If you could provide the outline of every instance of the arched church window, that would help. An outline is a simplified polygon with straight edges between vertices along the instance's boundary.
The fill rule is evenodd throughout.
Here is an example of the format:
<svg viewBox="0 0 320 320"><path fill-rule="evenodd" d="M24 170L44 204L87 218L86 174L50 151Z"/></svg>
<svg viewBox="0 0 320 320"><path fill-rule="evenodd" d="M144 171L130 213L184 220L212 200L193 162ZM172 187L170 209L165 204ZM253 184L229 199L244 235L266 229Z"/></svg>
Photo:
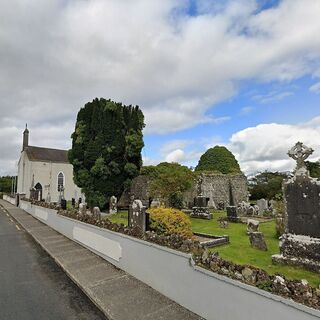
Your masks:
<svg viewBox="0 0 320 320"><path fill-rule="evenodd" d="M58 175L58 191L62 191L64 186L64 175L61 171Z"/></svg>

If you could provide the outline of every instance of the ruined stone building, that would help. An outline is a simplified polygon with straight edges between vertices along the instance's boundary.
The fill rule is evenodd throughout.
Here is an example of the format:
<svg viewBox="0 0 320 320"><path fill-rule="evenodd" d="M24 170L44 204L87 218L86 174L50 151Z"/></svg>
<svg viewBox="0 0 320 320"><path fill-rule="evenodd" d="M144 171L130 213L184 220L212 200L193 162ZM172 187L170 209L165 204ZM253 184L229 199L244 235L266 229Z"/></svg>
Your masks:
<svg viewBox="0 0 320 320"><path fill-rule="evenodd" d="M241 173L237 174L202 173L201 189L203 196L209 198L209 207L222 207L224 208L229 205L236 205L243 201L248 201L248 188L247 179L245 175ZM129 194L133 194L136 199L140 199L144 205L149 206L150 198L149 188L150 178L145 175L140 175L133 180L130 191L124 193L120 199L119 205L125 207L129 205ZM194 199L198 194L196 185L194 185L192 189L184 194L184 202L186 208L191 208L193 205Z"/></svg>

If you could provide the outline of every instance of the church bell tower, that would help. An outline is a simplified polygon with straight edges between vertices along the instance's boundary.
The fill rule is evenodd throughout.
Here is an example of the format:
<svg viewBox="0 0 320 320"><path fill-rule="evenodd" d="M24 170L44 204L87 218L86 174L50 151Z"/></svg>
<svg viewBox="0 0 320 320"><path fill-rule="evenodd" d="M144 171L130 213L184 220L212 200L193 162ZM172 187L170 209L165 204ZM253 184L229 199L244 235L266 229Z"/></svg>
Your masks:
<svg viewBox="0 0 320 320"><path fill-rule="evenodd" d="M29 141L29 131L27 127L27 123L26 126L26 127L23 133L23 148L22 152L23 151L28 147Z"/></svg>

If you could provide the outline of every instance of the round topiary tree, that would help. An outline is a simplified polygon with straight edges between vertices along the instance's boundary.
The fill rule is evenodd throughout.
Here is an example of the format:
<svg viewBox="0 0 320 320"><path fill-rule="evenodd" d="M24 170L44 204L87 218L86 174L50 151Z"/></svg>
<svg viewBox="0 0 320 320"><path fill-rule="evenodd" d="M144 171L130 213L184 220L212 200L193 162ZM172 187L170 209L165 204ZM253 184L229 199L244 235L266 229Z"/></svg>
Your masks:
<svg viewBox="0 0 320 320"><path fill-rule="evenodd" d="M212 171L219 172L224 174L235 173L240 173L241 171L238 162L235 157L226 147L222 146L217 146L209 149L201 156L195 171Z"/></svg>

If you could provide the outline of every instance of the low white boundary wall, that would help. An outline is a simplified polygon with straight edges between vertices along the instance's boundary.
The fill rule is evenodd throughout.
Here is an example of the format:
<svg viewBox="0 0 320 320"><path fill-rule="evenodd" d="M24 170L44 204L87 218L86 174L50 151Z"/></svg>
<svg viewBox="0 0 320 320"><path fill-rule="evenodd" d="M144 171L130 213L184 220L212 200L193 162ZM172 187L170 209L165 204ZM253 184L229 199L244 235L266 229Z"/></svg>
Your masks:
<svg viewBox="0 0 320 320"><path fill-rule="evenodd" d="M67 237L81 244L102 257L119 268L125 271L186 308L207 319L218 320L267 320L271 319L292 320L314 320L320 318L320 311L316 310L231 279L200 268L194 265L190 255L131 237L58 215L56 210L48 209L33 205L25 201L20 201L20 207L27 212L41 221Z"/></svg>
<svg viewBox="0 0 320 320"><path fill-rule="evenodd" d="M3 196L3 200L4 200L14 205L16 205L16 199L14 197L10 197L10 196L4 194Z"/></svg>

